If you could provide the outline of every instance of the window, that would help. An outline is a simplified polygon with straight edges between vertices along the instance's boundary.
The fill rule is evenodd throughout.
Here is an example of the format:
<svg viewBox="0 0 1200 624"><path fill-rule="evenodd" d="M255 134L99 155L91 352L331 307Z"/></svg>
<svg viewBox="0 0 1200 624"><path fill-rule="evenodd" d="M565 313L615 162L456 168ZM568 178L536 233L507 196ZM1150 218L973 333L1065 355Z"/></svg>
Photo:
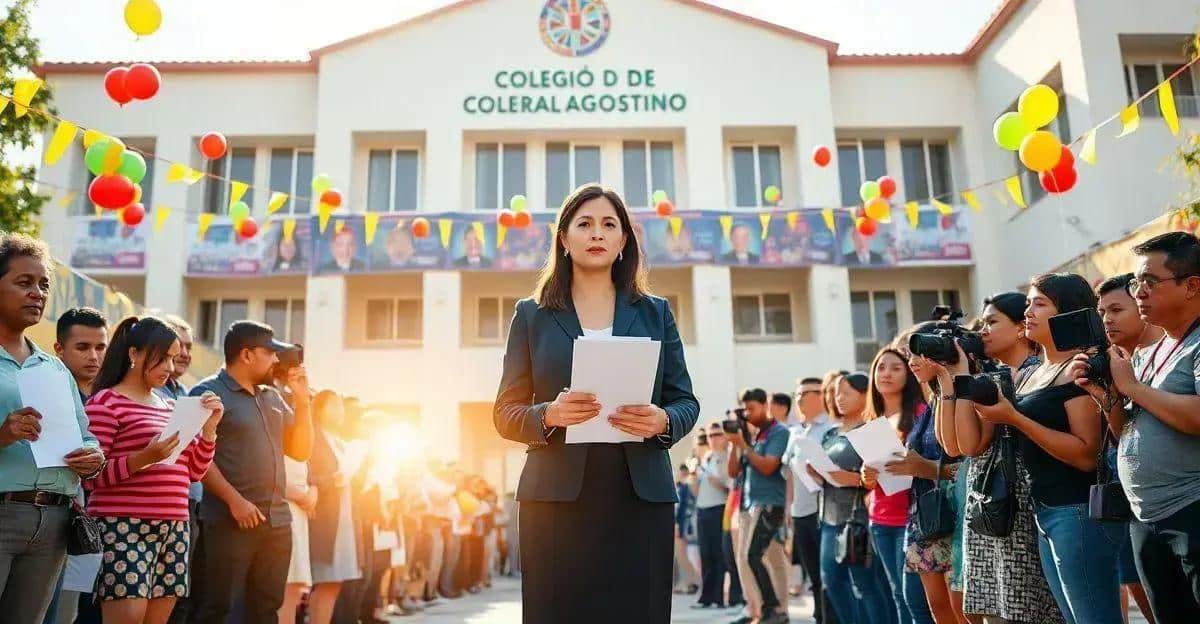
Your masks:
<svg viewBox="0 0 1200 624"><path fill-rule="evenodd" d="M675 197L674 167L673 160L673 144L669 142L625 141L623 147L624 181L625 199L630 207L649 207L653 205L652 196L655 191L663 189L671 199Z"/></svg>
<svg viewBox="0 0 1200 624"><path fill-rule="evenodd" d="M229 209L229 198L230 180L240 181L252 186L254 181L255 148L234 148L222 158L208 162L207 174L224 179L207 178L204 193L204 212L214 214L227 214ZM246 193L241 200L252 207L253 203L253 193Z"/></svg>
<svg viewBox="0 0 1200 624"><path fill-rule="evenodd" d="M200 342L210 345L218 349L222 348L225 335L229 326L235 321L248 319L248 300L202 300L199 306L199 321L197 328Z"/></svg>
<svg viewBox="0 0 1200 624"><path fill-rule="evenodd" d="M304 340L305 305L305 299L280 299L278 300L267 300L265 304L265 323L274 329L277 338L290 342L303 344Z"/></svg>
<svg viewBox="0 0 1200 624"><path fill-rule="evenodd" d="M476 339L480 341L497 342L502 342L507 340L510 323L518 299L510 297L482 297L477 300Z"/></svg>
<svg viewBox="0 0 1200 624"><path fill-rule="evenodd" d="M269 185L271 190L289 194L289 199L282 210L298 214L306 214L311 212L311 200L306 198L312 195L311 186L313 175L313 151L309 149L277 148L271 150L270 160Z"/></svg>
<svg viewBox="0 0 1200 624"><path fill-rule="evenodd" d="M856 367L865 371L880 348L894 338L898 331L898 324L896 296L892 291L857 291L851 293L852 319L853 334L855 343L855 355Z"/></svg>
<svg viewBox="0 0 1200 624"><path fill-rule="evenodd" d="M475 181L476 209L481 210L496 210L508 207L509 199L515 195L524 195L526 191L526 156L524 144L512 144L482 143L476 145L476 176Z"/></svg>
<svg viewBox="0 0 1200 624"><path fill-rule="evenodd" d="M952 290L914 290L910 292L911 297L912 317L915 324L929 320L934 307L940 305L948 306L953 310L958 310L960 301L958 291Z"/></svg>
<svg viewBox="0 0 1200 624"><path fill-rule="evenodd" d="M735 146L731 149L733 174L735 206L740 207L757 207L766 203L763 198L764 190L770 186L776 186L782 190L780 148L774 145L754 145L752 146Z"/></svg>
<svg viewBox="0 0 1200 624"><path fill-rule="evenodd" d="M1125 82L1130 102L1152 90L1183 66L1180 62L1165 61L1152 63L1130 64L1125 66ZM1184 117L1200 117L1200 101L1196 93L1196 79L1192 69L1182 72L1172 80L1171 85L1174 93L1177 113ZM1139 104L1140 115L1151 116L1161 116L1157 92Z"/></svg>
<svg viewBox="0 0 1200 624"><path fill-rule="evenodd" d="M577 187L587 183L601 181L601 155L599 146L591 145L579 145L563 142L546 143L546 195L548 208L560 206L567 196Z"/></svg>
<svg viewBox="0 0 1200 624"><path fill-rule="evenodd" d="M733 310L735 337L742 340L790 340L792 336L792 315L790 295L785 293L777 294L762 294L734 295L733 300Z"/></svg>
<svg viewBox="0 0 1200 624"><path fill-rule="evenodd" d="M407 149L395 150L371 150L369 154L367 208L367 212L378 212L417 211L418 171L419 156L417 150Z"/></svg>
<svg viewBox="0 0 1200 624"><path fill-rule="evenodd" d="M886 174L886 159L884 143L882 140L853 141L840 141L838 145L839 172L842 202L843 206L855 206L862 202L859 193L861 184L867 180L874 180Z"/></svg>
<svg viewBox="0 0 1200 624"><path fill-rule="evenodd" d="M422 302L418 299L388 298L378 298L366 300L366 340L376 342L384 341L393 342L419 343L422 338Z"/></svg>
<svg viewBox="0 0 1200 624"><path fill-rule="evenodd" d="M901 144L901 157L906 199L912 201L928 200L931 196L943 198L952 191L948 146L946 142L919 140L903 140Z"/></svg>

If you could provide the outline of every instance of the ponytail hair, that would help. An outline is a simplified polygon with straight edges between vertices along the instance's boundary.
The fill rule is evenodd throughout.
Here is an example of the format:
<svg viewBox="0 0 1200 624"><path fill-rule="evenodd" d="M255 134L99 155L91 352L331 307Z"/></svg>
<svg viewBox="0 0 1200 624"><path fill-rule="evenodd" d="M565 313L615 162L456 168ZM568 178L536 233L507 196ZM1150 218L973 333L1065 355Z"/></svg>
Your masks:
<svg viewBox="0 0 1200 624"><path fill-rule="evenodd" d="M173 343L179 339L172 327L160 319L150 316L140 317L133 316L123 320L115 329L100 370L93 384L93 393L113 387L121 382L132 367L132 362L129 352L131 348L144 353L143 372L159 365L166 357Z"/></svg>

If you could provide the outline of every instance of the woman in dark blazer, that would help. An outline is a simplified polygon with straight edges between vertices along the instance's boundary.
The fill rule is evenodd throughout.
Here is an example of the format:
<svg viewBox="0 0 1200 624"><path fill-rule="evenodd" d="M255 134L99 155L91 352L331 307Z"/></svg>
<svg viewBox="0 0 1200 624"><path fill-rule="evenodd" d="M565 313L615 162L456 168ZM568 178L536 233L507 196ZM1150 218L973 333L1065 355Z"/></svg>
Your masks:
<svg viewBox="0 0 1200 624"><path fill-rule="evenodd" d="M512 321L493 421L502 437L529 445L517 491L524 623L599 622L667 623L670 617L673 555L673 506L676 496L668 449L692 430L699 413L675 320L665 300L648 294L640 247L624 202L615 191L592 183L578 188L566 199L556 221L554 243L533 298L519 301ZM650 405L626 406L602 415L594 395L569 391L574 340L586 333L649 337L662 344ZM565 444L565 428L593 418L607 418L617 429L638 436L643 441L618 444Z"/></svg>

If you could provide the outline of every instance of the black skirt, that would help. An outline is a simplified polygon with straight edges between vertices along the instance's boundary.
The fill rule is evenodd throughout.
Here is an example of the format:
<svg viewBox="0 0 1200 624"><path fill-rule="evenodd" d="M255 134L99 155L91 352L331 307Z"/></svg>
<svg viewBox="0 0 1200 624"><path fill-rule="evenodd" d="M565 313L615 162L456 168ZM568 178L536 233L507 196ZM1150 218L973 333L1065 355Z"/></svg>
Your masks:
<svg viewBox="0 0 1200 624"><path fill-rule="evenodd" d="M605 622L665 624L670 620L673 566L673 503L651 503L636 497L623 450L618 444L593 444L589 449L581 492L576 501L564 502L521 501L519 508L519 538L524 624L547 624Z"/></svg>

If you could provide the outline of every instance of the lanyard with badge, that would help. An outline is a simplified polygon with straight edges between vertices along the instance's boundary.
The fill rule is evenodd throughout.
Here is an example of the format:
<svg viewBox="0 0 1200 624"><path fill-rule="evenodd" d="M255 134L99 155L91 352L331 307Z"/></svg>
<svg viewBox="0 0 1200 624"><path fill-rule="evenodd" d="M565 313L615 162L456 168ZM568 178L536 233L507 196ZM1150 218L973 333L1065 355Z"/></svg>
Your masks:
<svg viewBox="0 0 1200 624"><path fill-rule="evenodd" d="M1139 376L1138 381L1145 385L1150 385L1153 380L1159 375L1168 362L1170 362L1193 331L1200 327L1200 316L1192 322L1192 323L1186 331L1171 349L1163 360L1154 368L1154 364L1160 349L1163 344L1163 340L1159 341L1149 357L1146 365ZM1151 371L1153 367L1153 372L1147 376L1146 373Z"/></svg>

